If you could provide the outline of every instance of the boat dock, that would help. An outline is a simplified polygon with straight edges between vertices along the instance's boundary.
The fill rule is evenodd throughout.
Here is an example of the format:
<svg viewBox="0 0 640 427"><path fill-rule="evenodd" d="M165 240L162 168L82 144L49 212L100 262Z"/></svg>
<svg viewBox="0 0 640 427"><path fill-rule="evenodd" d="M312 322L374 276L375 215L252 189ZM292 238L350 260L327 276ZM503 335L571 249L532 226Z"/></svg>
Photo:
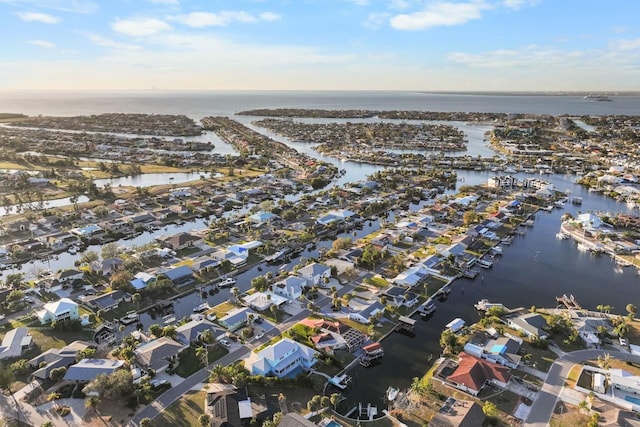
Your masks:
<svg viewBox="0 0 640 427"><path fill-rule="evenodd" d="M396 331L402 331L411 333L415 333L414 328L415 330L415 326L416 320L413 319L405 316L400 316L398 320L399 320L399 322L396 327Z"/></svg>
<svg viewBox="0 0 640 427"><path fill-rule="evenodd" d="M562 305L566 308L568 309L579 310L582 308L573 295L568 295L564 294L560 297L556 297L556 301L558 305Z"/></svg>
<svg viewBox="0 0 640 427"><path fill-rule="evenodd" d="M364 367L368 367L372 365L373 362L383 357L384 355L384 350L382 346L378 341L374 343L361 347L364 353L359 360L359 364Z"/></svg>

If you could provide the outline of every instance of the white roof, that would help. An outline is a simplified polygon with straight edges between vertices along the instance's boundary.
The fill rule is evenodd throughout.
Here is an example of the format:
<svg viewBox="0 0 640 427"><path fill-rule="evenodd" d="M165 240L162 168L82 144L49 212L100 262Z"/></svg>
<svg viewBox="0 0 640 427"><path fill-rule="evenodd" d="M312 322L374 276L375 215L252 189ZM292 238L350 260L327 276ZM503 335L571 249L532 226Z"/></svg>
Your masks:
<svg viewBox="0 0 640 427"><path fill-rule="evenodd" d="M78 304L72 300L68 298L61 298L60 300L47 303L44 305L44 309L48 312L53 313L51 314L57 315L61 314L76 308Z"/></svg>
<svg viewBox="0 0 640 427"><path fill-rule="evenodd" d="M238 403L239 415L241 419L251 418L253 417L253 413L251 407L251 403L250 398L246 400L238 401Z"/></svg>

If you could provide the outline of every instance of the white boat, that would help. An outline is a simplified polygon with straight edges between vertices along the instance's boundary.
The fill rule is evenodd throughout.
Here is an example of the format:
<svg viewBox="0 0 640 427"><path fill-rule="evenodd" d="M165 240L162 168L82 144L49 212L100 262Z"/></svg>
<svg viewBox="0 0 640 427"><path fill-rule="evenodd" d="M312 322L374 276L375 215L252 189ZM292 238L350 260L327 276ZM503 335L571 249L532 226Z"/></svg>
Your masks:
<svg viewBox="0 0 640 427"><path fill-rule="evenodd" d="M474 304L474 307L479 311L486 311L494 307L504 308L503 304L499 303L492 303L487 299L481 299L478 303Z"/></svg>
<svg viewBox="0 0 640 427"><path fill-rule="evenodd" d="M209 302L204 302L193 308L193 311L196 312L196 313L205 311L209 309L210 307L208 303Z"/></svg>
<svg viewBox="0 0 640 427"><path fill-rule="evenodd" d="M502 255L503 251L502 247L500 246L495 246L490 249L491 252L497 255Z"/></svg>
<svg viewBox="0 0 640 427"><path fill-rule="evenodd" d="M329 380L329 384L330 383L337 387L341 389L345 389L349 384L351 381L351 377L346 374L342 374L344 375L335 376L330 379Z"/></svg>
<svg viewBox="0 0 640 427"><path fill-rule="evenodd" d="M176 322L176 318L175 315L171 314L170 315L164 316L162 317L163 323L164 325L168 325L172 324Z"/></svg>
<svg viewBox="0 0 640 427"><path fill-rule="evenodd" d="M435 304L434 303L431 299L429 299L419 306L418 311L419 312L421 316L425 317L435 312L436 308Z"/></svg>
<svg viewBox="0 0 640 427"><path fill-rule="evenodd" d="M577 246L580 251L588 251L590 250L590 246L584 243L580 242Z"/></svg>
<svg viewBox="0 0 640 427"><path fill-rule="evenodd" d="M507 166L504 170L505 173L515 173L517 172L516 169L515 169L511 166Z"/></svg>
<svg viewBox="0 0 640 427"><path fill-rule="evenodd" d="M79 248L75 246L71 246L66 250L71 254L76 254L79 250Z"/></svg>
<svg viewBox="0 0 640 427"><path fill-rule="evenodd" d="M386 390L386 396L387 400L392 401L394 401L398 395L399 391L399 389L391 386Z"/></svg>
<svg viewBox="0 0 640 427"><path fill-rule="evenodd" d="M235 284L236 284L236 279L232 277L229 277L227 278L221 282L220 282L218 286L221 288L232 286Z"/></svg>
<svg viewBox="0 0 640 427"><path fill-rule="evenodd" d="M133 323L137 321L138 320L138 316L137 312L133 311L129 311L126 315L121 318L120 317L120 322L125 325Z"/></svg>
<svg viewBox="0 0 640 427"><path fill-rule="evenodd" d="M478 259L477 262L478 265L480 265L480 267L485 268L487 269L492 267L493 263L490 261L485 260L481 259Z"/></svg>
<svg viewBox="0 0 640 427"><path fill-rule="evenodd" d="M568 239L569 236L566 234L562 232L558 232L557 234L556 232L556 238L559 240L564 240Z"/></svg>

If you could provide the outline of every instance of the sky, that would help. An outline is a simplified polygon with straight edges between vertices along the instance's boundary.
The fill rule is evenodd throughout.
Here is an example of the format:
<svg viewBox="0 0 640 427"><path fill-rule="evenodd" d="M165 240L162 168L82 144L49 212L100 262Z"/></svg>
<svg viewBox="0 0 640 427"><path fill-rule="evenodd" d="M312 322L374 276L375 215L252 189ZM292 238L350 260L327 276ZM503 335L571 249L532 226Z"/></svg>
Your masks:
<svg viewBox="0 0 640 427"><path fill-rule="evenodd" d="M640 91L640 0L220 0L0 0L0 33L5 41L0 56L0 90L383 90L438 91Z"/></svg>

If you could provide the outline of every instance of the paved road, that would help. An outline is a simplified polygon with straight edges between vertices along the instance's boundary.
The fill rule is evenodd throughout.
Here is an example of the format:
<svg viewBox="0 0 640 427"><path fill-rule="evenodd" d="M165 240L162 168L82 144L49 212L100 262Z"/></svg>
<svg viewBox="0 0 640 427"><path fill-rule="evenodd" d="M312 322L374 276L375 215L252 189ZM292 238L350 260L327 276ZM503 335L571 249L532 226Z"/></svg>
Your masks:
<svg viewBox="0 0 640 427"><path fill-rule="evenodd" d="M548 425L553 411L564 386L565 381L572 366L577 363L581 363L588 360L593 360L608 353L614 358L637 363L640 363L640 357L629 353L612 350L581 350L569 353L555 361L548 373L542 388L538 394L538 397L533 404L528 417L524 425L532 427L544 427Z"/></svg>
<svg viewBox="0 0 640 427"><path fill-rule="evenodd" d="M132 418L128 424L129 427L137 426L143 418L154 418L167 407L176 401L183 395L203 382L209 376L209 371L213 366L218 364L227 366L239 360L249 356L251 349L266 342L275 336L290 328L296 323L305 318L310 314L309 310L305 309L279 324L274 328L265 333L265 336L249 345L244 345L234 350L210 365L206 368L201 369L180 383L174 386L161 395L153 402L142 409ZM321 303L324 297L319 297Z"/></svg>

